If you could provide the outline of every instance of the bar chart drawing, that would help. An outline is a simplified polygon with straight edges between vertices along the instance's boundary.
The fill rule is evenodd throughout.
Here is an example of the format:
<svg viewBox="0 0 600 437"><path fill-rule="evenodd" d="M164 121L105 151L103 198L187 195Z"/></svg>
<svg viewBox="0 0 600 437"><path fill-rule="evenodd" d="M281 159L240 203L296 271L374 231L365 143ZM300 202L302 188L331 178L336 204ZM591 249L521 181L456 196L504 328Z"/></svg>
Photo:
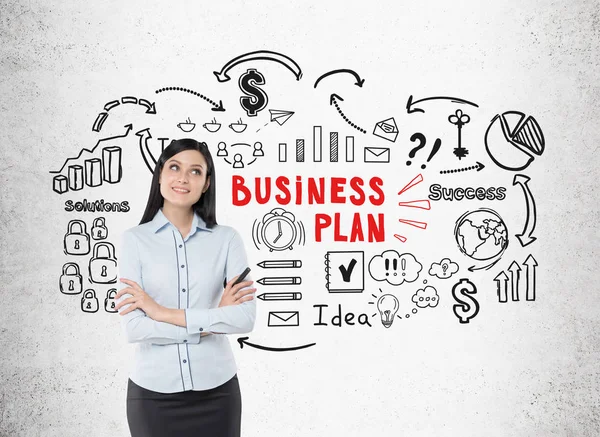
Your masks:
<svg viewBox="0 0 600 437"><path fill-rule="evenodd" d="M287 144L285 143L279 143L279 162L287 162Z"/></svg>
<svg viewBox="0 0 600 437"><path fill-rule="evenodd" d="M126 137L132 129L132 124L125 125L126 130L124 134L109 137L98 140L95 146L91 149L83 148L79 153L77 157L67 158L59 170L49 171L49 173L54 175L52 181L52 188L56 193L61 194L71 191L77 191L83 189L85 185L92 187L102 186L104 182L112 184L120 182L122 177L122 150L121 146L112 144L101 147L101 143L112 142L117 139L121 140Z"/></svg>
<svg viewBox="0 0 600 437"><path fill-rule="evenodd" d="M313 162L323 162L323 131L322 126L313 126L313 140L312 144ZM339 132L329 132L329 162L340 162L340 151L340 139ZM341 148L342 154L345 152L345 162L355 162L355 147L354 136L345 136L345 151L343 143ZM305 162L306 156L305 140L300 138L296 140L296 162ZM279 156L279 162L286 162L287 154L287 147L286 143L280 143Z"/></svg>

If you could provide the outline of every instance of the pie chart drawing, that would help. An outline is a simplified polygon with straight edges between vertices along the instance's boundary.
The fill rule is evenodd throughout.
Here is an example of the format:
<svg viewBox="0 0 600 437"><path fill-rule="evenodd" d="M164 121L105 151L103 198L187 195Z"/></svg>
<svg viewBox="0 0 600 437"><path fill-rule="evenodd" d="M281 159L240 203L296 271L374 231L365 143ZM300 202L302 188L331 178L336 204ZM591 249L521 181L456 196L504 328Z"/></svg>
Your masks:
<svg viewBox="0 0 600 437"><path fill-rule="evenodd" d="M495 164L506 170L519 171L527 168L536 156L540 156L545 150L545 140L541 129L535 118L518 111L508 111L501 114L497 114L492 120L485 133L485 144L487 153Z"/></svg>

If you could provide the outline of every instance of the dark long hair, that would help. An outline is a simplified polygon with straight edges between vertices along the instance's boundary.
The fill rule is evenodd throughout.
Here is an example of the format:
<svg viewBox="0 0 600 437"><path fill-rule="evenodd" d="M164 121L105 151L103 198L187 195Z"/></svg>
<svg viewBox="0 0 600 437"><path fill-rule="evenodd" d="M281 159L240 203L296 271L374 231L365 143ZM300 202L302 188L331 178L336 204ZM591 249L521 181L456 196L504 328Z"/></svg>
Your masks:
<svg viewBox="0 0 600 437"><path fill-rule="evenodd" d="M185 150L195 150L201 153L205 159L207 164L207 173L206 178L210 177L210 183L208 189L192 207L193 211L199 215L204 221L209 229L217 225L216 216L216 178L214 164L210 152L206 143L197 141L193 139L180 139L178 140L173 140L163 151L158 160L154 170L148 199L145 211L139 224L150 222L163 205L164 199L160 191L159 177L165 163L172 157Z"/></svg>

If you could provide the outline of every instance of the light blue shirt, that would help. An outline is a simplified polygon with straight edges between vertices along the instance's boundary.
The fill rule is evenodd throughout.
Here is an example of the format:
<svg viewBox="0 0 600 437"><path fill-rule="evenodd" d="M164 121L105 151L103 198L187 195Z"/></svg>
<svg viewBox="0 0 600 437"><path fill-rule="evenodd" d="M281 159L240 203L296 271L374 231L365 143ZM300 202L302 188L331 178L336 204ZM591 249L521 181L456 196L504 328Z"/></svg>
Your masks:
<svg viewBox="0 0 600 437"><path fill-rule="evenodd" d="M185 310L187 328L151 319L140 308L119 317L128 342L137 343L134 361L130 374L131 380L140 386L153 391L167 393L214 388L226 382L236 374L237 368L228 338L221 334L247 333L253 329L256 315L256 298L244 303L217 308L224 290L223 283L240 274L248 265L243 242L237 231L231 227L216 225L210 230L198 215L194 214L191 230L184 240L178 229L159 210L152 221L126 230L122 237L119 265L119 276L137 282L146 293L162 306ZM220 333L201 336L202 331ZM125 294L116 301L127 299L131 294ZM129 286L119 281L120 290ZM129 304L119 309L121 313Z"/></svg>

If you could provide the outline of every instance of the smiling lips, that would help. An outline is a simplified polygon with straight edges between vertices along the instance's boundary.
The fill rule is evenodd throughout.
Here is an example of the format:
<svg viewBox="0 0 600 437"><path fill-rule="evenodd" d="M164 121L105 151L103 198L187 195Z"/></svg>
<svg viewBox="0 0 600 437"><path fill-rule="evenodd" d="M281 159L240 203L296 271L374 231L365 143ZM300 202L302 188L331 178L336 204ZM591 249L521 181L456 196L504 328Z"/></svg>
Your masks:
<svg viewBox="0 0 600 437"><path fill-rule="evenodd" d="M189 190L182 188L176 187L172 187L173 191L174 191L181 194L186 194L190 192Z"/></svg>

